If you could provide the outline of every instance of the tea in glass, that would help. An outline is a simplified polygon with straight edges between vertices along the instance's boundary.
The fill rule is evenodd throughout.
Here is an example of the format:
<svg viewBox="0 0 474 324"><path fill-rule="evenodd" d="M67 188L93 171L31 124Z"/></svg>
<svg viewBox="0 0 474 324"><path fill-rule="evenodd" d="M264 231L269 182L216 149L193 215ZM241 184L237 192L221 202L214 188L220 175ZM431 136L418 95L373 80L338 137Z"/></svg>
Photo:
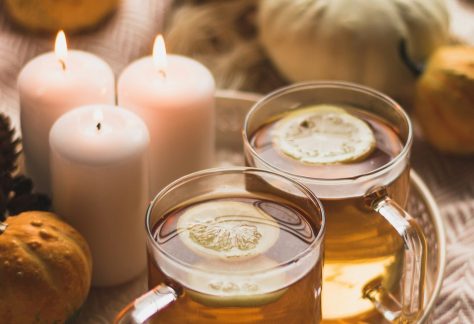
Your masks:
<svg viewBox="0 0 474 324"><path fill-rule="evenodd" d="M296 175L315 178L334 179L361 175L372 171L388 163L401 152L403 145L396 133L391 127L375 116L360 112L348 106L339 106L317 105L283 114L265 124L255 132L251 139L250 143L261 158L272 163L274 167L282 169ZM324 283L325 291L323 306L325 318L350 317L373 309L371 302L362 298L361 292L365 283L382 278L394 282L386 284L392 285L400 279L400 254L402 242L395 230L382 218L377 216L375 212L368 212L361 197L327 197L321 192L321 198L328 216L326 238ZM341 162L317 163L306 162L301 160L315 155L316 151L310 152L300 149L298 158L282 150L281 145L277 141L281 139L276 135L286 123L295 124L293 137L286 134L297 148L298 141L304 143L298 147L304 147L305 141L314 141L311 135L320 122L311 121L313 114L325 110L324 116L334 119L336 123L343 122L338 120L340 113L333 113L327 108L340 109L366 123L374 133L376 140L373 148L361 158ZM404 206L406 202L409 185L409 173L407 168L400 177L387 185L394 199ZM329 145L327 155L337 150L334 143L328 143L332 137L340 137L343 130L339 129L329 134L329 129L325 138L320 140ZM341 308L340 299L351 300ZM309 117L301 120L301 114ZM391 291L395 287L388 287ZM393 271L387 274L388 269ZM310 143L306 146L311 147Z"/></svg>
<svg viewBox="0 0 474 324"><path fill-rule="evenodd" d="M412 219L402 211L407 202L409 190L409 172L408 155L411 144L411 127L405 114L388 99L372 90L345 83L315 82L288 87L271 94L255 105L247 116L244 128L244 147L247 165L280 172L306 185L321 199L327 215L327 227L325 239L325 264L323 272L323 288L322 307L324 320L338 320L380 322L381 317L374 304L390 304L385 313L387 319L400 314L401 285L403 272L412 273L415 278L406 284L417 288L404 290L423 290L417 282L422 276L418 271L423 268L421 258L417 258L409 272L406 268L404 243L397 227L410 228ZM383 204L383 208L376 208L368 203L368 193L377 188L383 188L384 195L375 202ZM423 236L415 230L413 236Z"/></svg>
<svg viewBox="0 0 474 324"><path fill-rule="evenodd" d="M164 284L177 294L166 300L166 306L151 319L153 323L319 323L321 318L322 246L324 230L324 215L319 202L311 191L290 179L268 171L245 168L203 171L181 179L163 190L152 203L147 214L148 244L148 276L150 289ZM131 308L161 303L165 294L157 299L145 297L136 301Z"/></svg>

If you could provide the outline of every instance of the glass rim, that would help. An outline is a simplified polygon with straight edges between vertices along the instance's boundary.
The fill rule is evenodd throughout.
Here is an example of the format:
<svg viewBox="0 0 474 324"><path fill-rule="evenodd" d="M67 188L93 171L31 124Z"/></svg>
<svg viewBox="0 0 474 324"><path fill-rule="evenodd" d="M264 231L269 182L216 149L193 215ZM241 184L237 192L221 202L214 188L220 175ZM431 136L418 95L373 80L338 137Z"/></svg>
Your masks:
<svg viewBox="0 0 474 324"><path fill-rule="evenodd" d="M333 183L337 182L342 183L351 182L355 180L372 177L385 172L397 165L399 161L403 160L409 153L413 142L413 127L410 118L403 108L394 100L388 96L372 88L350 82L342 81L308 81L294 84L280 88L266 95L254 104L247 113L245 118L242 132L244 144L249 150L253 157L263 164L266 168L296 179L301 179L306 182ZM391 160L387 163L371 171L353 176L336 178L319 178L296 174L274 166L261 157L250 143L250 137L248 133L248 129L251 119L259 108L275 98L279 97L284 94L298 90L316 89L319 88L331 88L356 91L360 93L364 93L386 103L401 116L407 125L407 139L403 146L402 150Z"/></svg>
<svg viewBox="0 0 474 324"><path fill-rule="evenodd" d="M204 270L182 261L178 259L163 249L153 237L151 219L154 207L159 200L177 186L185 184L190 181L203 177L219 175L219 174L256 173L271 175L285 180L291 183L297 188L315 205L319 208L321 220L321 226L314 240L301 252L295 255L291 259L266 269L257 271L243 271L238 273L238 275L253 274L258 274L264 272L272 271L287 267L296 261L301 259L312 252L316 246L320 246L323 242L324 234L326 230L326 218L325 211L321 202L317 196L308 188L304 185L295 180L280 173L252 167L218 167L198 171L184 176L174 181L161 190L151 201L147 207L145 223L147 238L151 243L155 249L158 249L160 253L173 262L200 272L205 272ZM212 272L218 274L223 273L228 274L228 272L222 271L214 271ZM318 258L321 259L322 255Z"/></svg>

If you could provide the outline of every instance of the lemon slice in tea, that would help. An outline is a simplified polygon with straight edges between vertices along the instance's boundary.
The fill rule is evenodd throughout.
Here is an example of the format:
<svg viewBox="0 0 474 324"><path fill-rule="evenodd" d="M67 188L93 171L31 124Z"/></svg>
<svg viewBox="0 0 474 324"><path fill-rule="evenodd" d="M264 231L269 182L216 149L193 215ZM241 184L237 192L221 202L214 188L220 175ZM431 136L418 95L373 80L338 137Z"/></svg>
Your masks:
<svg viewBox="0 0 474 324"><path fill-rule="evenodd" d="M274 218L255 206L235 201L210 201L198 204L186 210L180 217L177 223L177 229L179 236L186 246L195 252L207 257L215 257L230 260L239 260L262 254L274 245L279 236L280 228Z"/></svg>
<svg viewBox="0 0 474 324"><path fill-rule="evenodd" d="M185 291L193 300L201 304L212 307L255 307L267 304L277 300L286 292L286 288L287 279L284 271L272 272L269 273L264 270L275 268L278 264L274 261L261 255L260 257L237 264L224 261L219 261L203 262L197 265L199 268L207 270L201 274L190 274L189 283L193 289ZM249 274L243 274L246 270Z"/></svg>
<svg viewBox="0 0 474 324"><path fill-rule="evenodd" d="M368 156L376 148L376 141L373 131L366 122L350 114L340 107L329 105L317 105L291 112L277 122L273 136L273 144L286 155L304 163L315 164L347 163L362 160Z"/></svg>

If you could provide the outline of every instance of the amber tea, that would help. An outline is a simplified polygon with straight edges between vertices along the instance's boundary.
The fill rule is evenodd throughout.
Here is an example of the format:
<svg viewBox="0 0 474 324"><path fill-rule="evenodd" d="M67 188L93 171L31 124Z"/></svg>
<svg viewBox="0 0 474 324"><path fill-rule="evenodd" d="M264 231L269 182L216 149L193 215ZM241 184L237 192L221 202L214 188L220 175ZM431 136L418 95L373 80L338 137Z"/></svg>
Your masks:
<svg viewBox="0 0 474 324"><path fill-rule="evenodd" d="M298 176L316 179L327 179L354 178L371 172L389 163L403 150L403 143L393 128L383 120L372 114L346 106L325 105L321 104L289 111L273 117L254 132L249 141L259 158L270 163L273 167ZM386 220L366 207L362 195L348 196L346 192L326 194L320 187L312 187L307 184L321 199L327 215L327 226L325 252L325 265L323 275L323 315L326 320L343 318L357 320L376 320L377 316L371 301L362 297L365 285L379 282L390 293L396 295L401 275L403 250L402 242L397 233ZM402 206L406 204L409 186L409 172L407 168L386 184L390 196ZM259 164L251 161L251 165Z"/></svg>
<svg viewBox="0 0 474 324"><path fill-rule="evenodd" d="M160 313L154 321L160 323L319 323L321 317L320 298L322 262L315 251L302 258L296 263L288 266L296 256L303 255L314 242L321 226L296 206L292 206L275 197L248 195L231 196L213 197L182 206L168 213L154 226L153 237L164 253L174 257L174 262L164 262L155 256L149 254L149 288L163 282L173 287L181 287L181 299Z"/></svg>

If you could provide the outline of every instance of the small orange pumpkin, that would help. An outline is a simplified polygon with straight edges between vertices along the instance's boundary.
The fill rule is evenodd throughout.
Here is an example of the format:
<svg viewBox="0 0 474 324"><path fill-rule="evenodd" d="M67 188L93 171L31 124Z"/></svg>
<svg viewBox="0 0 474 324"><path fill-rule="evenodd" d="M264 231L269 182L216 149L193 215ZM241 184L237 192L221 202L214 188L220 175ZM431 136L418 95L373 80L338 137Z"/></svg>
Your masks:
<svg viewBox="0 0 474 324"><path fill-rule="evenodd" d="M448 153L463 154L474 154L474 47L463 45L441 47L431 56L424 72L417 84L415 106L415 113L427 139L432 145L441 151Z"/></svg>
<svg viewBox="0 0 474 324"><path fill-rule="evenodd" d="M61 323L72 316L84 302L90 288L92 264L90 250L84 238L70 226L51 213L35 211L21 213L17 216L7 218L0 226L0 321L5 324L28 323Z"/></svg>
<svg viewBox="0 0 474 324"><path fill-rule="evenodd" d="M26 0L5 0L5 9L13 21L19 25L31 31L50 32L57 32L60 28L70 33L92 28L101 22L119 6L119 0Z"/></svg>

